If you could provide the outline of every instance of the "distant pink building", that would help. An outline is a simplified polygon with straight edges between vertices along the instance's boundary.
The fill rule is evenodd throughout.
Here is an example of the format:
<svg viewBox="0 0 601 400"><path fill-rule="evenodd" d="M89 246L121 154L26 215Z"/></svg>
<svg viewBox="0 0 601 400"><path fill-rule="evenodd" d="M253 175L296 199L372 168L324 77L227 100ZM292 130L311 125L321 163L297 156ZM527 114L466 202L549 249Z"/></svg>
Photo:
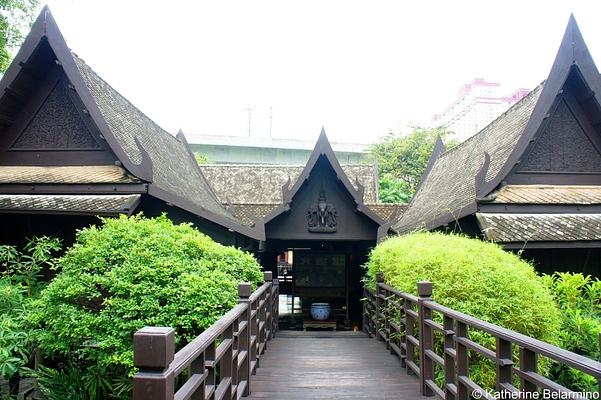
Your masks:
<svg viewBox="0 0 601 400"><path fill-rule="evenodd" d="M528 94L530 90L522 88L518 89L508 96L502 96L500 93L500 83L494 82L488 82L484 79L480 78L476 78L470 83L464 85L459 89L457 98L443 113L432 116L432 125L436 126L445 125L452 131L456 133L456 138L462 142L481 130L505 111L511 106Z"/></svg>

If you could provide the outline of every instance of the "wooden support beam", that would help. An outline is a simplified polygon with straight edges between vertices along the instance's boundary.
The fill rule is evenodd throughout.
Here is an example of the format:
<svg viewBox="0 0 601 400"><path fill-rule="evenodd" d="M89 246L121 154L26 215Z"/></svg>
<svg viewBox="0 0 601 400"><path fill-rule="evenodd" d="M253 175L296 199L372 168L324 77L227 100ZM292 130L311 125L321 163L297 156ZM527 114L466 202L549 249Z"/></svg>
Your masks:
<svg viewBox="0 0 601 400"><path fill-rule="evenodd" d="M43 72L39 69L35 67L22 61L18 63L20 64L19 65L23 71L29 75L37 80L41 80L43 77Z"/></svg>
<svg viewBox="0 0 601 400"><path fill-rule="evenodd" d="M4 89L5 93L6 93L17 100L17 101L22 102L25 100L25 96L21 93L9 87L7 87Z"/></svg>

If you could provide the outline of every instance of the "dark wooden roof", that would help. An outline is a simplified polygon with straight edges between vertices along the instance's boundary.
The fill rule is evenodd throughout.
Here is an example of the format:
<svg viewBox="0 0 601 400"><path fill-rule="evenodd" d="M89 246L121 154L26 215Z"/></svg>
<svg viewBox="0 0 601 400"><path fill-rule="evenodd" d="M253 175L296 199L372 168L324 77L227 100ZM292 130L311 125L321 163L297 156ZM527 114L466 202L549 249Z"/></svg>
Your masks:
<svg viewBox="0 0 601 400"><path fill-rule="evenodd" d="M91 118L112 150L129 174L147 182L149 194L193 214L255 239L264 239L262 227L250 228L239 221L221 205L196 163L183 134L179 134L177 138L162 129L103 80L81 59L71 52L66 43L48 8L45 6L15 59L0 82L1 97L0 104L10 91L14 81L25 73L40 46L49 45L70 83L82 101L87 115Z"/></svg>
<svg viewBox="0 0 601 400"><path fill-rule="evenodd" d="M421 229L431 229L450 222L476 211L477 187L477 178L483 171L486 181L494 179L508 159L524 129L540 95L543 86L541 85L478 133L456 147L436 157L429 171L422 179L420 186L407 209L398 222L392 226L399 234Z"/></svg>
<svg viewBox="0 0 601 400"><path fill-rule="evenodd" d="M452 150L433 156L434 163L423 178L420 187L406 211L393 227L399 234L421 229L433 229L477 212L479 202L485 203L490 200L489 195L504 186L507 178L521 167L528 168L527 158L538 139L536 135L555 120L549 116L557 114L557 110L562 111L558 99L565 96L568 102L576 103L590 119L591 114L598 118L601 113L600 107L601 79L576 23L575 19L571 16L556 58L546 81L477 134ZM550 174L543 170L524 179L530 179L532 184L539 184L549 180ZM586 129L598 136L601 125L597 124ZM564 92L565 84L577 91L576 95ZM563 184L574 184L573 178L564 178ZM585 178L580 177L578 183L585 183Z"/></svg>

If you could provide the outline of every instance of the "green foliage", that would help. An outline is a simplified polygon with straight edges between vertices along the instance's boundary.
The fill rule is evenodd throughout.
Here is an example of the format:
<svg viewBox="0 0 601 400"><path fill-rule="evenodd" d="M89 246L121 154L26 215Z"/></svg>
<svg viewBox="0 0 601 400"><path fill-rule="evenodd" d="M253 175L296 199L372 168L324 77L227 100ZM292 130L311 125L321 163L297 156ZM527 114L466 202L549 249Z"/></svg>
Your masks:
<svg viewBox="0 0 601 400"><path fill-rule="evenodd" d="M437 136L446 141L447 148L454 147L457 143L452 140L445 140L452 134L443 127L431 129L426 129L415 126L409 135L396 135L391 133L377 143L370 146L369 151L372 159L377 162L379 170L380 200L384 202L408 202L414 194L434 148Z"/></svg>
<svg viewBox="0 0 601 400"><path fill-rule="evenodd" d="M252 256L237 249L220 245L187 224L175 225L164 216L152 219L137 216L129 218L105 219L102 227L89 227L78 232L76 242L57 263L60 272L43 292L30 321L38 327L36 338L44 355L83 371L82 380L87 398L105 398L124 383L118 379L134 374L132 339L135 331L147 325L172 327L176 329L177 346L182 346L208 327L237 303L237 283L244 281L256 283L263 281L260 267Z"/></svg>
<svg viewBox="0 0 601 400"><path fill-rule="evenodd" d="M24 306L26 299L19 287L13 284L5 277L0 280L0 378L9 379L23 368L28 362L30 355L30 340L28 332L24 329L22 317L24 310Z"/></svg>
<svg viewBox="0 0 601 400"><path fill-rule="evenodd" d="M0 72L4 72L8 67L12 58L11 51L17 48L21 43L23 39L23 30L32 23L32 16L38 4L38 0L0 0Z"/></svg>
<svg viewBox="0 0 601 400"><path fill-rule="evenodd" d="M413 192L407 183L403 181L390 178L386 176L380 176L379 181L379 200L384 203L402 203L406 204L410 202Z"/></svg>
<svg viewBox="0 0 601 400"><path fill-rule="evenodd" d="M0 245L0 266L2 266L3 271L2 275L26 291L27 298L31 298L39 293L40 289L44 286L43 275L43 271L54 268L54 263L53 258L56 253L61 250L61 244L59 239L44 236L40 237L35 237L27 242L23 251L18 250L16 246L6 245Z"/></svg>
<svg viewBox="0 0 601 400"><path fill-rule="evenodd" d="M514 254L504 251L497 245L461 236L427 232L392 238L378 245L371 253L367 266L367 281L373 285L376 272L383 272L385 281L404 292L416 293L417 281L428 280L433 282L433 299L441 304L472 316L551 343L556 343L560 320L560 313L549 290L530 264L522 260ZM494 383L494 366L483 362L472 354L470 375L484 387L492 387ZM494 340L488 336L472 330L470 337L488 348L494 347Z"/></svg>
<svg viewBox="0 0 601 400"><path fill-rule="evenodd" d="M197 152L193 152L194 156L197 163L201 165L210 163L209 162L209 159L207 155Z"/></svg>
<svg viewBox="0 0 601 400"><path fill-rule="evenodd" d="M543 276L544 281L551 290L562 313L561 323L560 340L561 347L568 350L588 357L597 360L599 359L599 335L601 331L601 281L578 273L554 273L556 274ZM563 385L578 391L596 391L597 383L593 377L566 366L554 365L551 371L552 378Z"/></svg>
<svg viewBox="0 0 601 400"><path fill-rule="evenodd" d="M26 324L27 314L31 308L33 298L38 295L44 284L42 273L43 269L51 267L53 254L61 248L60 243L57 239L45 237L35 237L27 243L22 251L15 246L4 245L0 246L0 266L2 270L0 281L0 376L6 379L12 378L15 374L20 373L29 361L33 347L30 331Z"/></svg>

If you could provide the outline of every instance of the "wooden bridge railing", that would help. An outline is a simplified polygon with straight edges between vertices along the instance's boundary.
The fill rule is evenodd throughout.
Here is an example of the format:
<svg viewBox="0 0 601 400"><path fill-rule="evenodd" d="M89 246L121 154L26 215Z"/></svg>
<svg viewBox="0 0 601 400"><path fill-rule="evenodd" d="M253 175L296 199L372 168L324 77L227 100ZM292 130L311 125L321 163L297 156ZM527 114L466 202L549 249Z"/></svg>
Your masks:
<svg viewBox="0 0 601 400"><path fill-rule="evenodd" d="M139 371L133 378L133 400L205 400L237 399L250 394L250 380L259 365L260 356L265 351L267 342L274 336L278 326L278 305L279 289L277 279L272 279L272 272L264 272L265 283L252 293L250 283L239 284L239 304L175 354L174 329L161 327L145 327L134 333L134 362ZM176 378L181 375L182 385L175 391Z"/></svg>
<svg viewBox="0 0 601 400"><path fill-rule="evenodd" d="M481 320L443 306L431 300L432 284L428 282L418 282L418 297L402 292L384 283L381 274L377 274L376 291L365 288L364 319L364 330L385 343L390 352L399 356L402 367L407 368L408 373L417 375L420 379L420 393L425 396L436 396L441 399L452 400L467 400L476 391L482 399L495 399L494 394L485 390L470 378L469 367L470 352L490 361L496 366L496 393L506 393L505 398L519 398L506 396L519 393L522 398L539 398L528 394L542 390L548 393L558 393L566 397L549 397L554 398L582 398L578 394L538 373L538 357L542 356L561 364L575 369L594 377L601 384L601 363L578 354ZM469 333L472 329L495 337L495 350L490 349L470 339ZM519 350L519 355L514 365L514 349ZM438 377L435 373L437 366L442 371ZM514 385L514 378L519 381L519 388ZM435 346L435 339L442 341L439 346Z"/></svg>

